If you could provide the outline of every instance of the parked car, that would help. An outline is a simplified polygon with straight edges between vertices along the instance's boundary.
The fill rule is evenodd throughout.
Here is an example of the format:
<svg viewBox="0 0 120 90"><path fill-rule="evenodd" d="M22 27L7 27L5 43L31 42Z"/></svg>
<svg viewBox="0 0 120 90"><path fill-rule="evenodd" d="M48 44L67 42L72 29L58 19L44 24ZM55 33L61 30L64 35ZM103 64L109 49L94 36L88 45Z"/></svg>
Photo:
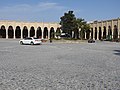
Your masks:
<svg viewBox="0 0 120 90"><path fill-rule="evenodd" d="M88 43L95 43L95 40L91 39L90 40L89 38Z"/></svg>
<svg viewBox="0 0 120 90"><path fill-rule="evenodd" d="M62 33L60 36L60 38L71 38L71 35L67 33Z"/></svg>
<svg viewBox="0 0 120 90"><path fill-rule="evenodd" d="M23 39L18 42L22 45L25 44L35 45L33 44L41 44L42 43L41 39L33 37L27 37Z"/></svg>

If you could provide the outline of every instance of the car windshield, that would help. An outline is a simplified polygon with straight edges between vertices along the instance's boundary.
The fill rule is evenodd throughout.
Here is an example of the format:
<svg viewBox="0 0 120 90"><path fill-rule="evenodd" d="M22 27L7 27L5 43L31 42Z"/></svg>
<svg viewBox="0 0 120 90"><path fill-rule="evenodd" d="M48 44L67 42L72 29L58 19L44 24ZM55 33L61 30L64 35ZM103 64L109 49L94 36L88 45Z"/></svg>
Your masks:
<svg viewBox="0 0 120 90"><path fill-rule="evenodd" d="M26 38L24 39L26 40L32 40L32 38L28 37Z"/></svg>

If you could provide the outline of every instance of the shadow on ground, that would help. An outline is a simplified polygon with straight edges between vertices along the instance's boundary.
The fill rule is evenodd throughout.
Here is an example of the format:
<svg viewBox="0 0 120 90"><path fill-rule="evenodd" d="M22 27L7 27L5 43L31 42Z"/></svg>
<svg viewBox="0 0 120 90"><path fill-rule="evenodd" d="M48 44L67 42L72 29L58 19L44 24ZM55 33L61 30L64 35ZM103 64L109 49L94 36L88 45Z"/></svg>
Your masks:
<svg viewBox="0 0 120 90"><path fill-rule="evenodd" d="M117 55L120 55L120 50L113 50L116 52L113 54Z"/></svg>

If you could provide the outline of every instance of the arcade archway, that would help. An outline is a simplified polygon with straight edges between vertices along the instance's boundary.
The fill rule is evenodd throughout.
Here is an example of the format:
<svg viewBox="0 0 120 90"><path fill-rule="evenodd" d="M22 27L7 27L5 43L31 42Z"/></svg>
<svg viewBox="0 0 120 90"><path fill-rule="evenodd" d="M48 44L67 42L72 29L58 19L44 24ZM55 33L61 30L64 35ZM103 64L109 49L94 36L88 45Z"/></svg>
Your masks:
<svg viewBox="0 0 120 90"><path fill-rule="evenodd" d="M44 33L43 37L44 39L48 39L48 28L46 26L44 29Z"/></svg>
<svg viewBox="0 0 120 90"><path fill-rule="evenodd" d="M95 40L97 40L97 27L95 27Z"/></svg>
<svg viewBox="0 0 120 90"><path fill-rule="evenodd" d="M55 38L55 32L53 26L50 30L50 38Z"/></svg>
<svg viewBox="0 0 120 90"><path fill-rule="evenodd" d="M118 29L116 25L114 25L113 37L114 41L116 39L118 39Z"/></svg>
<svg viewBox="0 0 120 90"><path fill-rule="evenodd" d="M19 26L17 26L15 30L15 37L17 38L21 38L21 30Z"/></svg>
<svg viewBox="0 0 120 90"><path fill-rule="evenodd" d="M35 35L35 31L34 27L31 27L30 32L30 37L34 37Z"/></svg>
<svg viewBox="0 0 120 90"><path fill-rule="evenodd" d="M103 39L106 39L106 27L104 25L103 30L104 28L103 33Z"/></svg>
<svg viewBox="0 0 120 90"><path fill-rule="evenodd" d="M0 31L0 37L2 38L6 38L6 30L4 25L2 25Z"/></svg>
<svg viewBox="0 0 120 90"><path fill-rule="evenodd" d="M102 32L101 27L99 27L99 40L101 40Z"/></svg>
<svg viewBox="0 0 120 90"><path fill-rule="evenodd" d="M8 29L8 38L13 38L14 36L14 31L12 26L9 26Z"/></svg>
<svg viewBox="0 0 120 90"><path fill-rule="evenodd" d="M23 38L29 37L28 36L28 30L26 26L24 26L23 31Z"/></svg>
<svg viewBox="0 0 120 90"><path fill-rule="evenodd" d="M41 27L38 27L37 29L36 36L37 34L37 38L42 38L42 32Z"/></svg>
<svg viewBox="0 0 120 90"><path fill-rule="evenodd" d="M93 28L91 28L91 39L93 39Z"/></svg>

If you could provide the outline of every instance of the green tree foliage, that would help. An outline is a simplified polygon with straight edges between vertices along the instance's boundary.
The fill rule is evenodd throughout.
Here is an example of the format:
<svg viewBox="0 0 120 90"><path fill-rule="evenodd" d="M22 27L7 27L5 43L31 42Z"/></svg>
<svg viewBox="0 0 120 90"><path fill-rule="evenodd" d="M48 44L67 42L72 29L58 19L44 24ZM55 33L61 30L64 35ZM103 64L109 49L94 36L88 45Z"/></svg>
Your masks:
<svg viewBox="0 0 120 90"><path fill-rule="evenodd" d="M90 29L89 31L90 27L87 23L88 22L83 21L85 20L81 18L76 18L74 14L73 15L73 11L68 11L68 13L64 13L64 14L65 15L60 18L61 19L60 23L61 27L63 33L67 33L71 35L72 35L72 30L74 33L74 34L73 38L77 38L78 40L80 34L81 38L84 38L84 33L87 32L85 33L90 33ZM78 31L81 29L81 32Z"/></svg>
<svg viewBox="0 0 120 90"><path fill-rule="evenodd" d="M73 29L74 31L75 25L74 27L74 22L76 19L75 14L74 16L73 11L69 11L68 13L64 13L64 14L65 15L60 18L61 19L60 23L63 34L64 33L72 34Z"/></svg>

